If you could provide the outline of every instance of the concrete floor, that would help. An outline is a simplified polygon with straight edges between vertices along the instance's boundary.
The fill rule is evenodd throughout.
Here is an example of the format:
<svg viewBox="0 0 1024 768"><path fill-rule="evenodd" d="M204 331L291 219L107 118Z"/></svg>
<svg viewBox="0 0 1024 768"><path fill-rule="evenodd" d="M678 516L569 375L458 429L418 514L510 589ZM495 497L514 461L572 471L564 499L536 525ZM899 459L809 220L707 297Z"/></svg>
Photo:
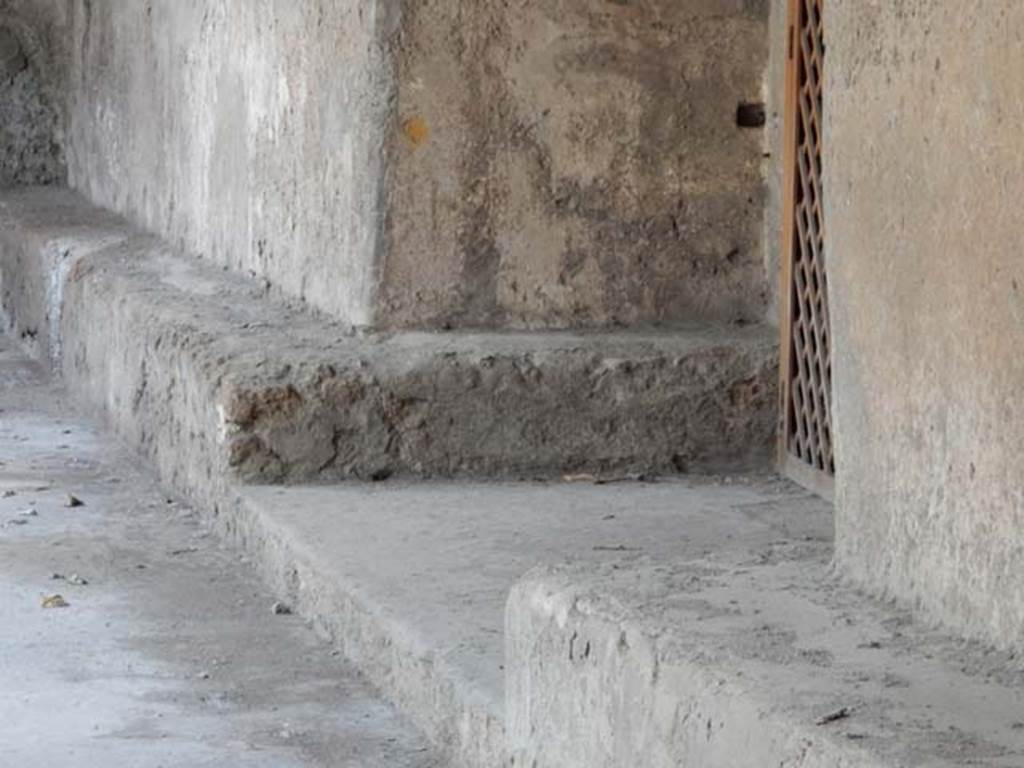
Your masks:
<svg viewBox="0 0 1024 768"><path fill-rule="evenodd" d="M274 596L264 588L249 565L223 549L200 526L193 510L169 498L124 449L62 407L62 394L5 339L0 339L0 765L39 768L129 767L310 768L317 766L376 768L423 768L440 765L421 736L297 617L273 613ZM62 594L70 607L45 610L43 596ZM86 586L52 578L55 574L86 579ZM85 506L67 507L68 493L80 498Z"/></svg>

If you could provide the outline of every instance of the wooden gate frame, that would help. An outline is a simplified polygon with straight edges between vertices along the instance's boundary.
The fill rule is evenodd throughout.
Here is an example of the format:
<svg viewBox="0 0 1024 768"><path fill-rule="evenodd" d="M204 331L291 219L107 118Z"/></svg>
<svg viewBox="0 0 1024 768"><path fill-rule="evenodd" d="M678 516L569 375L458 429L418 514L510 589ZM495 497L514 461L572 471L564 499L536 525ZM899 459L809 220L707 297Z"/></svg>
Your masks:
<svg viewBox="0 0 1024 768"><path fill-rule="evenodd" d="M782 246L780 257L781 286L780 301L780 407L778 441L778 464L781 472L810 490L828 499L832 499L834 494L834 478L832 474L807 462L790 449L790 419L794 412L794 402L791 393L791 369L793 362L793 276L796 224L798 140L801 115L799 108L800 71L798 54L801 44L799 25L802 7L815 0L788 0L784 143L783 161L784 165ZM822 81L826 76L822 54L819 64L819 71ZM825 421L831 422L831 406L829 401ZM827 426L831 454L831 423ZM828 354L832 355L830 339L826 339ZM827 297L823 297L826 317L828 312ZM826 0L821 0L822 11Z"/></svg>

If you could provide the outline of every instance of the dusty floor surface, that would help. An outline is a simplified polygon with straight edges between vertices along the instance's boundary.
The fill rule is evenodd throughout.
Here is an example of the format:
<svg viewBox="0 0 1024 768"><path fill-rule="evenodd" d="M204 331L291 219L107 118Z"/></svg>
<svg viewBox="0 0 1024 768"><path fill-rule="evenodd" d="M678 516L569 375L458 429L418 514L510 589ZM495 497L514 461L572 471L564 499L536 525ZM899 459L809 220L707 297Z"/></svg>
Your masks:
<svg viewBox="0 0 1024 768"><path fill-rule="evenodd" d="M274 614L274 600L239 556L222 550L187 507L170 500L118 444L64 409L60 392L5 339L0 338L0 766L35 768L263 767L292 768L319 766L421 768L438 765L423 739L295 616ZM43 597L61 594L69 607L44 609ZM68 507L68 493L80 499L85 506Z"/></svg>

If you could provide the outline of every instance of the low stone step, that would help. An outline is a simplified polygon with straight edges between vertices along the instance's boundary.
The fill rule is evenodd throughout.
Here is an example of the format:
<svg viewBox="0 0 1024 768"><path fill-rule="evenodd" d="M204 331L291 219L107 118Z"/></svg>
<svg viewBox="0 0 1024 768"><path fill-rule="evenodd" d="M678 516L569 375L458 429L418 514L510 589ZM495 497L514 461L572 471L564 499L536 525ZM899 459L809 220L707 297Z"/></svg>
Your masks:
<svg viewBox="0 0 1024 768"><path fill-rule="evenodd" d="M281 483L352 478L375 480L396 476L464 476L525 477L566 473L653 474L684 471L737 471L767 465L773 444L777 365L774 333L762 328L696 328L644 333L359 333L295 305L274 299L261 283L183 256L163 241L140 232L65 190L33 189L0 194L0 282L4 308L21 337L35 340L42 354L56 355L70 389L91 407L101 409L120 433L151 455L168 481L213 505L232 482Z"/></svg>
<svg viewBox="0 0 1024 768"><path fill-rule="evenodd" d="M508 743L513 765L537 768L619 768L623 766L729 768L795 767L806 768L887 768L977 766L1008 768L1024 765L1024 669L1012 653L999 653L916 625L909 612L873 602L837 583L830 573L831 545L782 536L776 543L741 557L727 551L696 559L683 556L639 560L626 569L616 564L579 564L538 569L514 588L508 607Z"/></svg>
<svg viewBox="0 0 1024 768"><path fill-rule="evenodd" d="M830 506L785 482L757 477L732 482L698 478L600 485L585 483L437 483L241 488L218 519L224 533L249 553L276 590L337 643L340 649L458 765L485 768L507 765L506 711L519 712L531 694L517 681L514 701L506 690L505 600L518 581L534 568L572 562L619 568L628 575L639 561L673 562L676 557L699 558L716 551L741 553L737 557L757 558L784 540L826 546L831 535ZM562 658L537 657L536 665L558 667ZM640 759L615 763L619 767L648 765ZM569 651L544 647L560 657ZM608 688L608 697L620 695L619 689Z"/></svg>
<svg viewBox="0 0 1024 768"><path fill-rule="evenodd" d="M260 564L268 580L327 635L458 765L472 767L599 768L701 766L709 768L884 768L1024 765L1024 671L1011 654L992 652L917 625L908 612L864 598L831 575L831 506L782 481L749 477L730 481L696 478L599 486L575 483L427 483L242 489L219 523Z"/></svg>

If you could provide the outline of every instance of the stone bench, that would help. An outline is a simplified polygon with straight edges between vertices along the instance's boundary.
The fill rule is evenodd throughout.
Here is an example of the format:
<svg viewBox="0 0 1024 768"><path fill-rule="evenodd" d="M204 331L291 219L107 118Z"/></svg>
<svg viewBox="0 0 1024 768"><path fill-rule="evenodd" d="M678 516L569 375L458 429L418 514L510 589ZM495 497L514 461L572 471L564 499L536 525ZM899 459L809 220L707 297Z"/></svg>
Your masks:
<svg viewBox="0 0 1024 768"><path fill-rule="evenodd" d="M156 461L165 479L187 492L213 498L231 482L282 483L394 477L527 477L577 473L611 474L737 471L768 466L773 445L777 366L775 334L762 328L691 328L668 331L596 333L362 333L271 295L265 284L184 256L162 240L143 233L67 191L35 188L0 195L0 272L4 309L19 336L34 343L40 355L54 357L71 390Z"/></svg>

